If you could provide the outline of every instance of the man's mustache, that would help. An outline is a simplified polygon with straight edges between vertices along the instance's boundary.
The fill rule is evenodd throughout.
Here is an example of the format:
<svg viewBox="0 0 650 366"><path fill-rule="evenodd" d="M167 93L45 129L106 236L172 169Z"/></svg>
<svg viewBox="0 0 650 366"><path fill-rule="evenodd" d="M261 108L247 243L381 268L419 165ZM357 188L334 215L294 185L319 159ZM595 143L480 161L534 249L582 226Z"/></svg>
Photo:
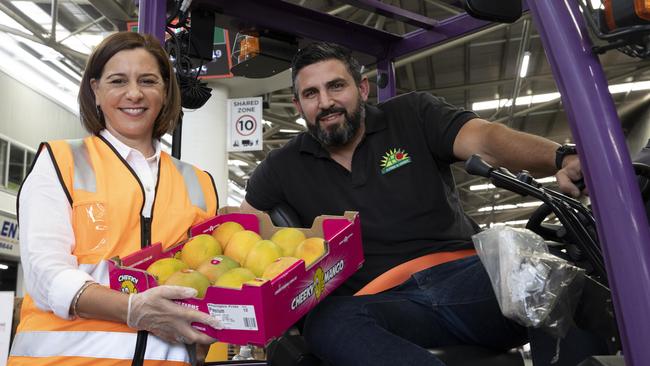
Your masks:
<svg viewBox="0 0 650 366"><path fill-rule="evenodd" d="M341 113L345 115L346 115L347 112L345 108L338 107L334 107L328 109L321 112L316 116L316 120L318 121L332 114Z"/></svg>

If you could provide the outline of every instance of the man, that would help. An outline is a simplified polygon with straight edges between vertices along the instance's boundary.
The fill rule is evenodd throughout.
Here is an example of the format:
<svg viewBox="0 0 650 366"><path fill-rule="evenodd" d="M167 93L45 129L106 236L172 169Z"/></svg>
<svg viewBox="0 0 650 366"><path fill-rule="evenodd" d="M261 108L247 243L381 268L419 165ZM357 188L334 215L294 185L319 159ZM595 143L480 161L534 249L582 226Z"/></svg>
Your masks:
<svg viewBox="0 0 650 366"><path fill-rule="evenodd" d="M556 156L559 144L479 119L474 113L454 107L426 93L410 93L373 106L366 104L369 91L368 80L361 75L359 64L346 49L334 44L315 43L299 51L292 64L294 104L307 123L309 132L299 135L282 148L271 152L250 178L243 207L269 210L280 204L287 204L297 211L303 225L310 226L315 216L353 210L360 212L365 260L364 266L339 289L339 293L353 294L377 276L398 265L438 252L455 252L472 247L471 236L479 231L477 225L463 213L449 165L477 153L490 163L517 171L525 168L537 176L556 174L560 188L576 196L581 192L570 182L582 176L576 155ZM335 365L443 365L424 348L457 344L471 344L506 349L526 343L526 329L502 317L485 270L475 254L414 273L410 279L396 287L378 294L362 296L329 296L311 312L305 323L304 333L311 350L321 358ZM564 167L557 172L556 160Z"/></svg>

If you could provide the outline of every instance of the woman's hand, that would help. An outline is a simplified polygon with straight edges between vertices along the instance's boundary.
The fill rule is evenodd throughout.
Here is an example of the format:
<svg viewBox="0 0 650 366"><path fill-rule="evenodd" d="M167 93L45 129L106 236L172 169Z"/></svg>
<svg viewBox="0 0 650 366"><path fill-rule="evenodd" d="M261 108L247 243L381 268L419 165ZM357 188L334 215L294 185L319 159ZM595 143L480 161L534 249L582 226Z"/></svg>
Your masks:
<svg viewBox="0 0 650 366"><path fill-rule="evenodd" d="M194 297L198 293L195 289L178 286L168 286L164 285L151 288L144 292L130 295L127 317L127 323L129 327L148 331L160 338L170 343L201 344L208 344L213 343L217 340L191 327L191 322L198 322L206 324L216 329L222 329L221 323L215 318L205 313L175 303L172 299L181 299Z"/></svg>

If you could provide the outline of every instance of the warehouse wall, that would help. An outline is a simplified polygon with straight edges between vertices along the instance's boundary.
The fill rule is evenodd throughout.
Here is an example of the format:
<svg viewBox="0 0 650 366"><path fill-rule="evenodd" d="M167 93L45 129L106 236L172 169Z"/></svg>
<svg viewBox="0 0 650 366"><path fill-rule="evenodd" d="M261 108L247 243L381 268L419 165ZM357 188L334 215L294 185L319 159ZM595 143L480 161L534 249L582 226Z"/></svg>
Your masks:
<svg viewBox="0 0 650 366"><path fill-rule="evenodd" d="M77 138L85 136L86 132L81 126L77 115L24 85L6 74L0 72L0 134L20 144L35 150L41 141L66 138ZM0 210L10 214L15 214L15 195L11 193L0 191Z"/></svg>

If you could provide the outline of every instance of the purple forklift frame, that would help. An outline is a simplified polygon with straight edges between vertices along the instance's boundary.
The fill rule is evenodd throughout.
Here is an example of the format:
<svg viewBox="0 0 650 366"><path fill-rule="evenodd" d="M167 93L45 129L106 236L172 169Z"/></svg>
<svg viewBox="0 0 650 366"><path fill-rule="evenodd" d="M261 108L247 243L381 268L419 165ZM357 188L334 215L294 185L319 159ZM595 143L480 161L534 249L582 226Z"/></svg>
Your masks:
<svg viewBox="0 0 650 366"><path fill-rule="evenodd" d="M598 227L598 232L608 273L626 365L631 366L642 366L650 360L650 281L650 229L616 109L608 89L607 81L598 59L591 49L592 45L576 0L555 1L528 1L528 7L538 30L566 110L574 139L577 144ZM285 32L303 38L335 42L376 57L379 78L378 99L382 101L396 95L394 61L403 56L474 32L491 24L463 13L442 21L436 21L408 11L373 0L345 0L349 4L420 27L417 31L400 36L345 21L337 17L278 0L194 0L193 6L212 8L226 18L229 28L239 29L245 26L256 26ZM164 38L165 0L139 0L140 10L139 30L143 33L154 34L159 40Z"/></svg>

